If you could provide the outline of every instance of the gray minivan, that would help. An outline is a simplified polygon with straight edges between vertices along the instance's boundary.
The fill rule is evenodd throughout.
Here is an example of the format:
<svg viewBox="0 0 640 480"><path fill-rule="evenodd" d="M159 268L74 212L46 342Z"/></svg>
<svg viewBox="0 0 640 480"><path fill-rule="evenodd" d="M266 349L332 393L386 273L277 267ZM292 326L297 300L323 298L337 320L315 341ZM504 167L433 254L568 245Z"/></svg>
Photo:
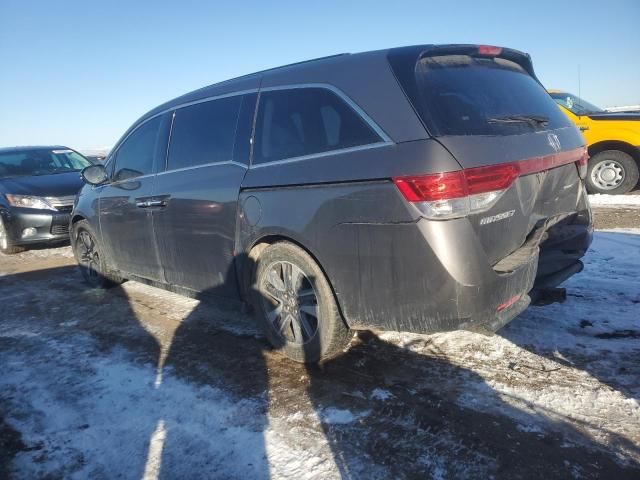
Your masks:
<svg viewBox="0 0 640 480"><path fill-rule="evenodd" d="M349 344L352 329L385 329L422 333L458 329L495 331L526 309L536 292L555 287L583 267L580 261L592 239L592 220L584 185L587 156L583 136L560 111L535 76L529 56L513 49L473 45L423 45L323 58L248 75L200 89L159 106L140 118L120 139L105 162L82 171L86 184L76 199L71 221L72 245L82 271L89 284L102 288L129 278L188 293L204 292L250 302L270 341L295 361L314 362L336 355Z"/></svg>

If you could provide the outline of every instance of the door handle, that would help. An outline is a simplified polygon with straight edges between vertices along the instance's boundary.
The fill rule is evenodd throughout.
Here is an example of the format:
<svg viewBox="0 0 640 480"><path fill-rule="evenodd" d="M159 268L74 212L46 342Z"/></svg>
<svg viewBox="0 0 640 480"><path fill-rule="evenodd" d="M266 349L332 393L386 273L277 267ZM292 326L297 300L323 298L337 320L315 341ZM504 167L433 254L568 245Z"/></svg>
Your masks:
<svg viewBox="0 0 640 480"><path fill-rule="evenodd" d="M586 131L589 130L589 127L587 126L581 126L578 128L582 131Z"/></svg>
<svg viewBox="0 0 640 480"><path fill-rule="evenodd" d="M166 207L169 196L168 195L160 198L156 197L143 197L136 199L136 206L139 208L162 207Z"/></svg>

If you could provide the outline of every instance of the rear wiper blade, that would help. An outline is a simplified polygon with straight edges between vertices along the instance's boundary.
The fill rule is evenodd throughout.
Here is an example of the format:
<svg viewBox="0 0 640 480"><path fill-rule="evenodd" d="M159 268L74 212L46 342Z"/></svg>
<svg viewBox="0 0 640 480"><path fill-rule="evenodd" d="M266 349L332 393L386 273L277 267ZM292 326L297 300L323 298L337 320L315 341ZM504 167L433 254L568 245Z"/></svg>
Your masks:
<svg viewBox="0 0 640 480"><path fill-rule="evenodd" d="M529 124L533 126L546 126L549 122L549 118L545 116L535 115L508 115L510 116L497 117L486 119L490 123L502 123L506 124L525 123Z"/></svg>

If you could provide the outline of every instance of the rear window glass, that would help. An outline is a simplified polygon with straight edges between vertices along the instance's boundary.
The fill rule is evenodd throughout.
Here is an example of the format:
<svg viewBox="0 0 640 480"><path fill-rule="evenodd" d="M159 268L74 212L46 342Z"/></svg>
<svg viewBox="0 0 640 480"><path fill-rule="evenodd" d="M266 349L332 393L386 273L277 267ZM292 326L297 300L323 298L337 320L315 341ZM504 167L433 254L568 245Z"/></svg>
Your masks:
<svg viewBox="0 0 640 480"><path fill-rule="evenodd" d="M509 60L498 58L478 58L465 55L447 55L421 58L415 66L415 84L413 103L431 133L436 136L465 135L515 135L542 129L555 129L571 125L541 85L518 64Z"/></svg>
<svg viewBox="0 0 640 480"><path fill-rule="evenodd" d="M267 91L262 93L256 127L256 147L254 151L254 164L314 154L380 142L380 138L364 120L353 109L334 93L324 88L297 88L299 89Z"/></svg>
<svg viewBox="0 0 640 480"><path fill-rule="evenodd" d="M235 135L242 96L239 95L181 108L176 111L172 129L169 152L168 165L169 170L232 160Z"/></svg>

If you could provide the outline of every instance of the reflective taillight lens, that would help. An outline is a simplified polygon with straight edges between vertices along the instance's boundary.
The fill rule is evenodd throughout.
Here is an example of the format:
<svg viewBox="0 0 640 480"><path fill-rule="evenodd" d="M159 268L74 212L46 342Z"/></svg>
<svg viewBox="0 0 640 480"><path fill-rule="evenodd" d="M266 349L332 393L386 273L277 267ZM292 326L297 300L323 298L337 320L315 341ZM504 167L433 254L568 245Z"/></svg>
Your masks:
<svg viewBox="0 0 640 480"><path fill-rule="evenodd" d="M586 150L583 147L570 151L508 163L465 169L457 171L414 176L398 177L392 179L405 199L415 205L426 218L437 219L456 218L487 210L493 206L502 195L515 181L518 177L546 170L575 162L580 170L586 163Z"/></svg>
<svg viewBox="0 0 640 480"><path fill-rule="evenodd" d="M414 202L445 200L462 197L468 195L468 189L463 171L440 173L420 176L404 177L395 178L394 182L408 201Z"/></svg>

